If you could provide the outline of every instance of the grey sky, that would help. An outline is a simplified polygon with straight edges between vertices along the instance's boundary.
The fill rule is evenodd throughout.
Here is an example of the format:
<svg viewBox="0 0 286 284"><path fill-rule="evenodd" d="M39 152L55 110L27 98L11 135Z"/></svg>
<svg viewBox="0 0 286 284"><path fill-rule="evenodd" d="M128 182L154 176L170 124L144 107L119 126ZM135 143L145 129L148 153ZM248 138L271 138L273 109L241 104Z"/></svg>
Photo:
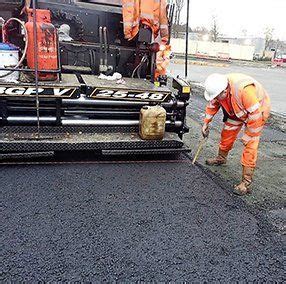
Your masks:
<svg viewBox="0 0 286 284"><path fill-rule="evenodd" d="M242 30L247 30L247 34L253 36L259 36L264 37L263 33L266 27L274 27L274 39L286 40L286 0L241 0L237 1L227 0L190 0L190 26L193 28L197 26L203 26L210 28L212 19L212 15L216 15L219 23L220 30L223 34L237 36L241 35ZM184 8L181 19L185 23L186 11Z"/></svg>

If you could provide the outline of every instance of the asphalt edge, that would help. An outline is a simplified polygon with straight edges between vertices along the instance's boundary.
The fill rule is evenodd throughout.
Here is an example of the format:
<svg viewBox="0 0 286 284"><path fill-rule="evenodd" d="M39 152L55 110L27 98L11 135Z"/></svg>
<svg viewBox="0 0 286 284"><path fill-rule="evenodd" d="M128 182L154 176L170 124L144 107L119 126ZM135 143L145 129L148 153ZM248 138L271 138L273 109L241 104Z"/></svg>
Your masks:
<svg viewBox="0 0 286 284"><path fill-rule="evenodd" d="M270 211L260 206L255 205L251 205L247 203L244 196L239 196L234 194L232 189L234 185L228 180L226 180L219 175L211 171L206 165L199 163L195 163L194 167L196 166L208 177L216 184L225 191L227 195L232 196L236 200L236 204L232 207L235 209L244 208L260 222L257 222L258 230L257 234L262 242L267 238L269 238L274 242L282 246L282 236L285 234L270 221L268 216ZM191 160L193 158L191 153L185 153L184 155ZM262 240L262 236L266 236ZM275 234L270 234L273 232Z"/></svg>

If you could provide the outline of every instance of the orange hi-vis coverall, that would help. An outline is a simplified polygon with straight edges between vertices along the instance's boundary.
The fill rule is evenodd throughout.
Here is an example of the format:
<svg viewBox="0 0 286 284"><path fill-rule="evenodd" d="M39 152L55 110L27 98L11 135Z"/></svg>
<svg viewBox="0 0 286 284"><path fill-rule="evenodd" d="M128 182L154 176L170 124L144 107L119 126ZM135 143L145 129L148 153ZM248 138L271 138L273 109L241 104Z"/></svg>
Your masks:
<svg viewBox="0 0 286 284"><path fill-rule="evenodd" d="M260 83L248 76L241 74L233 73L231 74L227 74L229 85L226 98L222 100L217 99L213 100L207 105L204 122L209 123L221 107L223 108L228 117L225 123L221 134L220 149L227 152L231 150L239 132L244 124L246 126L242 140L244 144L244 148L241 160L241 164L246 167L255 168L257 159L257 152L260 138L264 125L270 114L270 99L267 93Z"/></svg>
<svg viewBox="0 0 286 284"><path fill-rule="evenodd" d="M125 38L129 40L133 39L138 33L140 24L149 26L152 30L154 36L154 40L160 39L156 41L161 45L165 45L166 48L157 52L156 67L155 76L156 80L159 75L165 75L167 67L170 61L170 47L171 46L167 45L169 38L169 33L167 13L167 5L166 0L122 0L123 12L123 18L124 30Z"/></svg>
<svg viewBox="0 0 286 284"><path fill-rule="evenodd" d="M154 35L155 40L159 34L161 38L160 44L166 44L168 41L169 34L167 12L167 5L166 0L122 0L123 14L123 18L124 30L125 38L129 40L133 39L137 34L139 30L140 23L148 26L151 28Z"/></svg>

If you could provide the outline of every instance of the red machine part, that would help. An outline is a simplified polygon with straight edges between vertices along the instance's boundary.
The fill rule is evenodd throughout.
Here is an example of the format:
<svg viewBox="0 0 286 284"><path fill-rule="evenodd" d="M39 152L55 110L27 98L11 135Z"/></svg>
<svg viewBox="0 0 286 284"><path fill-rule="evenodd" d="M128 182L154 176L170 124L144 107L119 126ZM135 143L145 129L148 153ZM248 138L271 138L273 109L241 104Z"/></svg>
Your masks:
<svg viewBox="0 0 286 284"><path fill-rule="evenodd" d="M55 27L51 24L51 14L49 10L44 10L36 9L36 19L37 41L37 46L38 70L58 70L58 56L57 35ZM27 64L29 68L34 69L35 67L34 31L33 13L33 9L28 9L28 21L25 25L27 30L28 36L28 45L27 60ZM57 79L57 73L47 73L39 72L39 80L46 81L51 81Z"/></svg>

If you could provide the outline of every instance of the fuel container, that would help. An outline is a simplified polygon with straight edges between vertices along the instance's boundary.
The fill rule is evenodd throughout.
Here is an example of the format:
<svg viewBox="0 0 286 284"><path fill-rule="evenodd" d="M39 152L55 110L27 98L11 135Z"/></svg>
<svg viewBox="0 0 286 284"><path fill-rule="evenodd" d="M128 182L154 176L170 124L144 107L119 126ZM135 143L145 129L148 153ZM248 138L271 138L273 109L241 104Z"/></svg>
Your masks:
<svg viewBox="0 0 286 284"><path fill-rule="evenodd" d="M140 136L143 140L162 140L164 136L165 131L166 117L166 111L163 107L159 106L145 106L141 109L140 114L140 124L139 128L140 128L139 132Z"/></svg>

